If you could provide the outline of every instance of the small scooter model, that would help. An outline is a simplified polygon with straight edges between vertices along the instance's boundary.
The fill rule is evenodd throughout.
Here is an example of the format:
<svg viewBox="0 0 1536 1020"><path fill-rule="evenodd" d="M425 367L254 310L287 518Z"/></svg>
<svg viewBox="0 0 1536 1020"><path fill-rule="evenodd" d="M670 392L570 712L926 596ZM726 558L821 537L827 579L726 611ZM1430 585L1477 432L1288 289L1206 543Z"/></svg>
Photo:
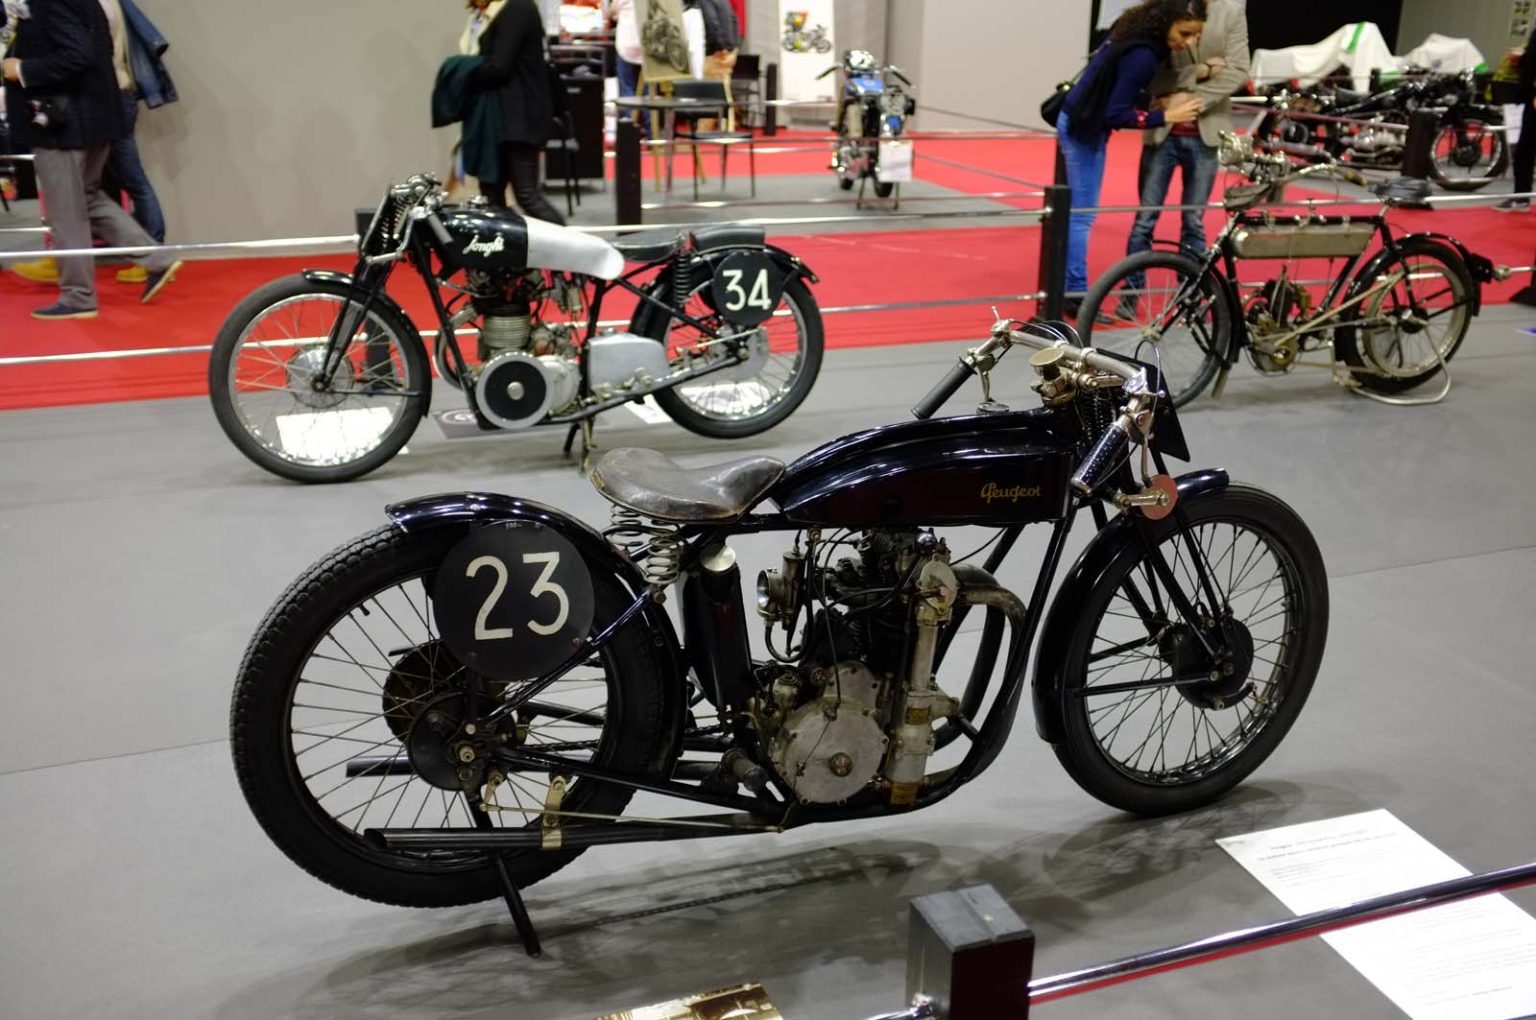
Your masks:
<svg viewBox="0 0 1536 1020"><path fill-rule="evenodd" d="M830 165L845 192L866 180L874 180L875 195L888 199L895 191L897 183L880 178L880 142L903 135L908 118L916 111L916 100L903 89L913 85L900 68L893 65L882 66L868 51L850 50L844 53L840 64L823 71L819 79L840 71L844 76L837 117L832 126L838 140Z"/></svg>

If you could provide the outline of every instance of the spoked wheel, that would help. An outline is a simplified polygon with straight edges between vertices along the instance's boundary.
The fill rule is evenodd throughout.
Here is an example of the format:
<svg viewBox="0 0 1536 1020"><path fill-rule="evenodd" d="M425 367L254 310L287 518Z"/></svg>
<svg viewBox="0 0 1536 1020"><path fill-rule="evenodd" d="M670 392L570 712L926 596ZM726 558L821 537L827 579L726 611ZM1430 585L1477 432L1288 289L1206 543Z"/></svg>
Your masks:
<svg viewBox="0 0 1536 1020"><path fill-rule="evenodd" d="M1433 141L1432 172L1437 182L1449 191L1476 191L1502 176L1508 164L1508 150L1502 123L1476 116L1463 116L1442 126Z"/></svg>
<svg viewBox="0 0 1536 1020"><path fill-rule="evenodd" d="M1224 360L1231 340L1233 314L1227 294L1212 274L1201 276L1201 265L1183 253L1148 251L1130 256L1113 267L1094 284L1083 302L1078 328L1085 346L1112 351L1160 366L1175 406L1184 406L1209 384ZM1107 324L1095 324L1101 314L1113 321Z"/></svg>
<svg viewBox="0 0 1536 1020"><path fill-rule="evenodd" d="M702 271L683 309L689 316L725 334L741 332L749 334L735 344L712 341L698 329L673 317L669 322L660 315L650 316L637 332L666 344L668 359L674 370L711 365L725 359L733 364L696 380L656 392L657 404L674 420L692 432L716 438L742 438L767 430L787 418L808 395L819 372L825 338L819 309L807 286L799 277L790 282L774 315L758 327L747 329L730 326L714 308L709 298L711 275Z"/></svg>
<svg viewBox="0 0 1536 1020"><path fill-rule="evenodd" d="M485 755L470 755L478 772L464 777L461 740L465 723L479 717L508 690L458 663L436 633L430 595L436 568L465 531L451 528L416 536L387 525L344 546L316 564L283 595L254 635L240 670L232 705L231 734L236 770L248 804L270 837L291 859L317 877L356 896L406 906L447 906L488 899L499 892L490 858L479 852L391 852L371 846L363 837L372 828L480 828L462 791L466 781L485 793L490 824L499 828L538 827L552 780L548 773L507 770ZM665 676L655 648L637 626L629 626L593 660L577 668L504 723L479 728L477 746L511 745L603 764L653 779L667 774L671 727ZM559 810L617 817L632 796L628 788L578 778L570 783ZM511 877L521 887L543 879L581 852L528 850L504 854ZM596 630L615 618L629 602L613 581L596 576Z"/></svg>
<svg viewBox="0 0 1536 1020"><path fill-rule="evenodd" d="M1141 815L1158 815L1192 809L1210 803L1242 780L1273 751L1297 717L1313 685L1324 647L1329 616L1325 569L1311 533L1288 506L1263 491L1236 484L1220 494L1189 500L1185 507L1191 530L1180 533L1172 516L1148 528L1180 588L1206 619L1189 622L1174 608L1167 587L1139 542L1127 545L1087 598L1072 637L1062 697L1065 736L1055 753L1077 783L1105 803ZM1196 576L1196 555L1204 565L1215 599Z"/></svg>
<svg viewBox="0 0 1536 1020"><path fill-rule="evenodd" d="M363 317L346 284L312 281L296 276L265 285L240 303L218 331L209 365L209 391L217 420L236 447L256 464L282 477L305 482L336 482L358 477L384 464L407 443L429 403L431 379L426 353L413 326L388 309L378 306ZM344 358L327 384L319 382L331 330L343 313L355 323Z"/></svg>
<svg viewBox="0 0 1536 1020"><path fill-rule="evenodd" d="M1464 262L1453 248L1427 239L1414 239L1400 245L1400 257L1387 255L1374 269L1371 277L1362 281L1373 293L1356 307L1335 334L1335 353L1350 369L1356 383L1365 390L1391 395L1417 387L1439 372L1442 360L1448 362L1458 349L1470 326L1474 283Z"/></svg>

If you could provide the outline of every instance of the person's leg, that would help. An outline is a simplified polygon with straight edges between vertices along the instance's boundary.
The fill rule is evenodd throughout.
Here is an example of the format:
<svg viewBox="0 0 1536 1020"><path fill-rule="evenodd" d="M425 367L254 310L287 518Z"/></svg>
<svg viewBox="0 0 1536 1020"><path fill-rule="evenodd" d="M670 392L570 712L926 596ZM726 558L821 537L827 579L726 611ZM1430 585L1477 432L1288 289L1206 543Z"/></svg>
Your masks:
<svg viewBox="0 0 1536 1020"><path fill-rule="evenodd" d="M137 99L125 91L121 98L129 132L125 138L112 143L106 171L127 193L133 204L133 217L150 237L162 244L165 238L165 225L161 205L143 167L134 137L139 104Z"/></svg>
<svg viewBox="0 0 1536 1020"><path fill-rule="evenodd" d="M1209 202L1219 169L1217 150L1204 144L1198 136L1180 139L1183 144L1180 161L1184 183L1181 205L1189 206L1204 206ZM1181 238L1181 246L1185 252L1197 258L1204 254L1207 244L1205 225L1206 210L1189 208L1184 211Z"/></svg>
<svg viewBox="0 0 1536 1020"><path fill-rule="evenodd" d="M506 182L495 182L480 180L478 182L481 195L494 207L503 208L507 207L506 194Z"/></svg>
<svg viewBox="0 0 1536 1020"><path fill-rule="evenodd" d="M34 165L40 191L46 196L46 211L53 242L61 250L80 250L92 248L92 240L82 168L85 154L79 150L61 150L35 148ZM94 259L86 256L59 258L60 291L58 304L79 311L94 311L98 305L94 281Z"/></svg>
<svg viewBox="0 0 1536 1020"><path fill-rule="evenodd" d="M1161 206L1165 201L1170 187L1173 170L1177 162L1175 138L1171 136L1162 144L1153 148L1146 162L1146 172L1139 195L1139 204L1144 207ZM1150 250L1156 225L1161 214L1155 210L1148 209L1136 214L1126 249L1127 256ZM1127 286L1135 290L1145 285L1145 273L1127 279Z"/></svg>
<svg viewBox="0 0 1536 1020"><path fill-rule="evenodd" d="M540 150L535 146L517 143L508 143L505 147L514 198L524 215L560 225L565 225L565 219L543 194L541 184Z"/></svg>
<svg viewBox="0 0 1536 1020"><path fill-rule="evenodd" d="M621 58L616 58L616 65L619 93L620 97L631 97L637 94L641 65L629 62Z"/></svg>
<svg viewBox="0 0 1536 1020"><path fill-rule="evenodd" d="M1523 111L1520 135L1514 154L1514 193L1528 193L1532 190L1533 172L1536 168L1536 107L1527 102Z"/></svg>
<svg viewBox="0 0 1536 1020"><path fill-rule="evenodd" d="M1074 208L1096 206L1100 195L1105 160L1106 142L1092 145L1079 141L1070 134L1067 115L1063 114L1058 123L1058 139L1066 169ZM1095 218L1094 213L1072 213L1070 219L1065 288L1070 301L1080 302L1082 293L1088 289L1087 258L1089 237Z"/></svg>
<svg viewBox="0 0 1536 1020"><path fill-rule="evenodd" d="M91 232L109 247L148 247L158 243L119 205L100 190L101 175L110 156L110 145L104 144L85 149L81 171ZM173 254L158 250L145 255L130 257L132 261L141 266L150 274L162 273L172 267L176 260Z"/></svg>

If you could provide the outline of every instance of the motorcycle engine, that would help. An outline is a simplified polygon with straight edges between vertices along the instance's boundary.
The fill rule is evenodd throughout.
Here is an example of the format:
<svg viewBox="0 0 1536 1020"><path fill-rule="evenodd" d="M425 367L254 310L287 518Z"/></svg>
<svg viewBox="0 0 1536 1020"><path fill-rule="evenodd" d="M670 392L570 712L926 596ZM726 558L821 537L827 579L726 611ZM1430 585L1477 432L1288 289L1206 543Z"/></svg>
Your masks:
<svg viewBox="0 0 1536 1020"><path fill-rule="evenodd" d="M472 309L480 321L477 350L481 365L471 380L482 415L502 429L522 429L537 424L549 414L568 410L578 399L581 372L569 338L569 327L542 323L535 311L551 294L542 272L526 270L498 270L470 273L468 281L473 294ZM564 305L563 296L556 287L557 304Z"/></svg>
<svg viewBox="0 0 1536 1020"><path fill-rule="evenodd" d="M1266 374L1284 374L1293 367L1300 352L1298 337L1284 337L1293 322L1307 317L1311 309L1311 298L1307 291L1284 279L1271 281L1250 300L1245 310L1245 316L1252 338L1248 351L1251 360L1257 370Z"/></svg>
<svg viewBox="0 0 1536 1020"><path fill-rule="evenodd" d="M833 568L812 569L807 584L820 603L806 629L799 668L783 672L755 707L755 717L775 770L804 803L840 803L861 792L880 777L892 743L893 718L908 650L908 600L902 597L921 557L917 530L868 531L857 541L858 558L842 558ZM785 602L806 565L803 556L786 556L784 573L766 572L759 584L759 613L772 620L800 613Z"/></svg>

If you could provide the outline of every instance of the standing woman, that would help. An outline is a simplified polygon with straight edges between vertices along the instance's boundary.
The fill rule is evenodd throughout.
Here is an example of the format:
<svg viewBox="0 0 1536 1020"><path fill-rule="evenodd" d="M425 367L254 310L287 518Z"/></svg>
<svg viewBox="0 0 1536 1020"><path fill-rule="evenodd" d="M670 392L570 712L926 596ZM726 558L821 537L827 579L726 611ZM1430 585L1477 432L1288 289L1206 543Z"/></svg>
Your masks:
<svg viewBox="0 0 1536 1020"><path fill-rule="evenodd" d="M1116 129L1144 129L1195 121L1203 105L1199 99L1190 96L1176 97L1165 110L1147 110L1142 99L1155 74L1175 50L1193 45L1199 38L1206 16L1206 0L1145 0L1117 18L1104 45L1100 47L1066 97L1056 127L1074 206L1091 207L1099 204L1109 132ZM1073 213L1070 221L1066 291L1080 295L1087 290L1087 248L1095 213ZM1081 307L1081 296L1065 302L1066 315L1075 319Z"/></svg>
<svg viewBox="0 0 1536 1020"><path fill-rule="evenodd" d="M484 90L494 90L499 94L504 128L503 164L511 180L495 182L481 181L481 192L494 206L506 205L506 186L510 182L514 199L524 215L564 226L565 219L543 195L541 184L541 161L544 147L552 132L554 112L550 69L546 60L544 26L535 0L507 0L480 36L479 51L484 63L471 75L472 86Z"/></svg>

